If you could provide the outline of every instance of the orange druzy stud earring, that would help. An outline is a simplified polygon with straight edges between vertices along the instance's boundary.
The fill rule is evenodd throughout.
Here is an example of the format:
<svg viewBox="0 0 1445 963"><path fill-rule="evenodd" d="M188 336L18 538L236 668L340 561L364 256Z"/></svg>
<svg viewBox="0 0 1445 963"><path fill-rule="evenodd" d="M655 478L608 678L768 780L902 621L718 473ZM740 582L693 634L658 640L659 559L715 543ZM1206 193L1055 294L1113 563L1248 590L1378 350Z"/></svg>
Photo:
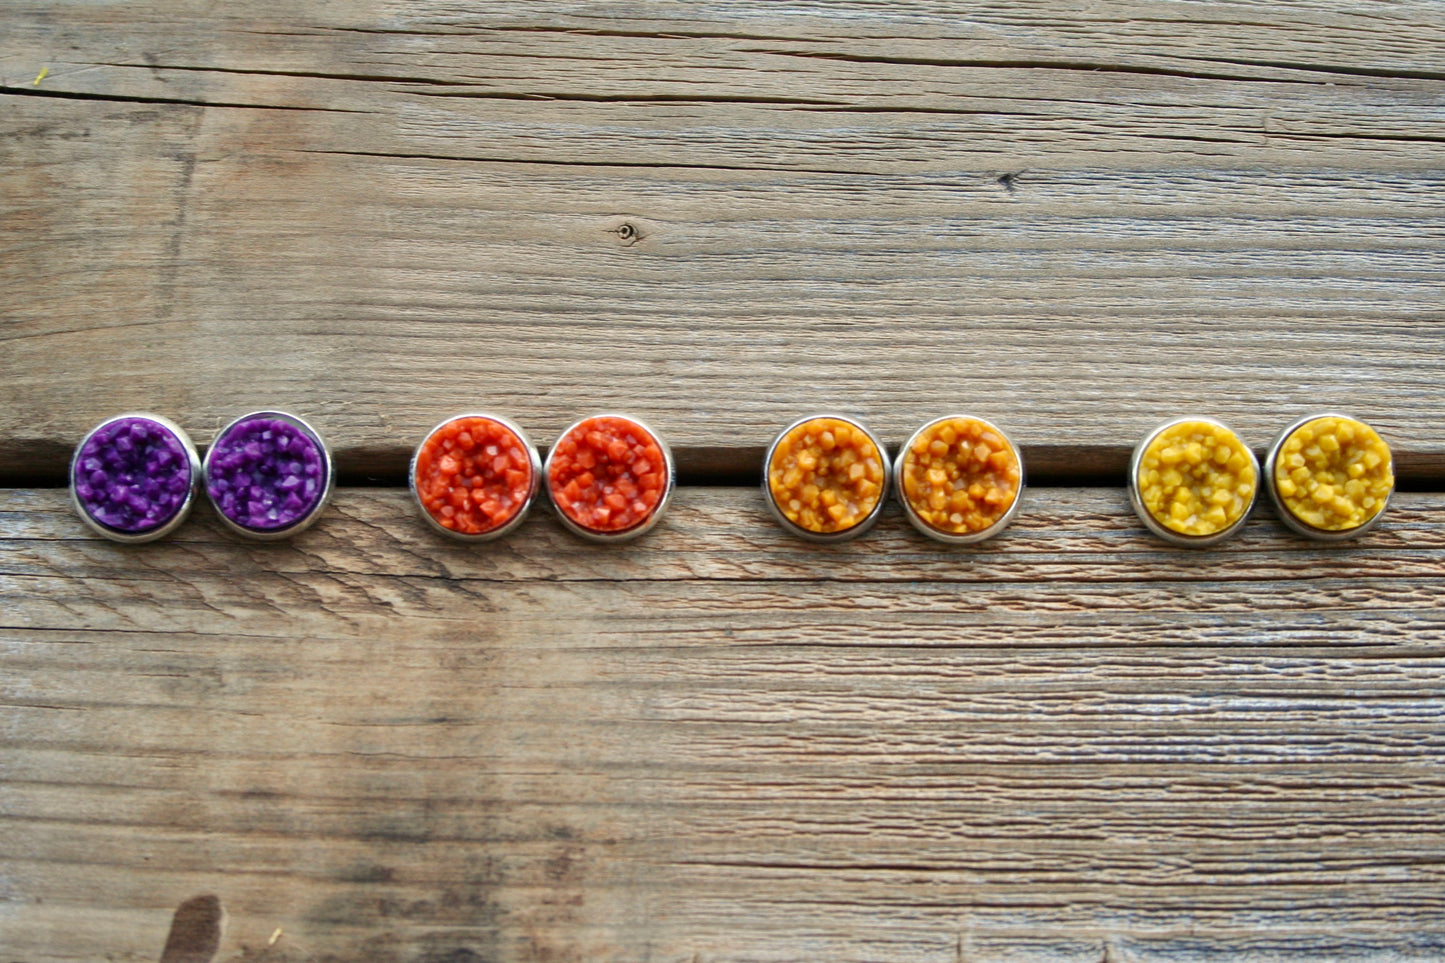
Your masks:
<svg viewBox="0 0 1445 963"><path fill-rule="evenodd" d="M468 541L485 541L500 537L520 525L534 498L540 483L540 461L536 451L520 428L504 418L482 413L468 413L448 419L429 432L414 453L409 474L411 490L425 519L442 534Z"/></svg>
<svg viewBox="0 0 1445 963"><path fill-rule="evenodd" d="M802 419L787 427L772 444L765 458L763 488L770 512L785 529L807 540L822 542L842 541L862 534L874 525L882 508L888 485L888 459L882 444L860 422L841 415L819 415Z"/></svg>
<svg viewBox="0 0 1445 963"><path fill-rule="evenodd" d="M903 446L893 467L897 495L911 523L927 536L946 543L963 544L987 539L1003 530L1018 510L1024 479L1023 463L1017 449L998 427L982 419L965 415L942 417L921 427Z"/></svg>

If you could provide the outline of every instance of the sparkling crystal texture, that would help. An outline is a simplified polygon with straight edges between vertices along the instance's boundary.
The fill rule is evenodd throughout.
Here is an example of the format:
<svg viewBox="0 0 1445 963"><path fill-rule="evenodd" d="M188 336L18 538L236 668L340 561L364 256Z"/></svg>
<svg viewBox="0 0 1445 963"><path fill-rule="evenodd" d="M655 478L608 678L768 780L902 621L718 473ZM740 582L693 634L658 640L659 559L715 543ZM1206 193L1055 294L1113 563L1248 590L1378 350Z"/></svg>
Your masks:
<svg viewBox="0 0 1445 963"><path fill-rule="evenodd" d="M272 531L288 528L302 521L319 506L324 494L329 470L320 442L299 426L283 419L262 415L237 421L215 442L207 464L207 490L217 509L238 526L259 531Z"/></svg>
<svg viewBox="0 0 1445 963"><path fill-rule="evenodd" d="M102 526L124 534L141 534L168 524L184 506L193 483L192 468L182 441L167 426L149 418L126 415L103 425L85 439L74 460L71 481L78 503L89 516Z"/></svg>

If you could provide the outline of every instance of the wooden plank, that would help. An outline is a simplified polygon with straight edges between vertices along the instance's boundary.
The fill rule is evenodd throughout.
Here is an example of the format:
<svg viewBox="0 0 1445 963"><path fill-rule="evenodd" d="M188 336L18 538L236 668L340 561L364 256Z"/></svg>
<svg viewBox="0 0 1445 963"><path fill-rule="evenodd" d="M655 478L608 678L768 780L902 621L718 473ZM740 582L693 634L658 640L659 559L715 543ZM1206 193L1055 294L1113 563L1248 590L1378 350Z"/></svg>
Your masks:
<svg viewBox="0 0 1445 963"><path fill-rule="evenodd" d="M201 515L164 544L126 549L93 539L55 491L0 490L0 948L16 960L156 959L177 906L228 910L221 960L1204 960L1439 959L1445 952L1442 900L1442 495L1405 492L1386 526L1358 544L1321 548L1287 534L1264 513L1220 550L1187 554L1146 538L1117 488L1029 490L1023 518L1000 541L948 551L911 533L894 510L865 541L825 550L792 541L770 524L754 491L686 487L664 527L627 548L582 547L544 517L480 551L443 542L418 524L402 491L345 489L324 523L286 545L243 545ZM205 441L239 410L280 405L308 415L333 441L350 480L396 481L420 432L451 411L485 405L515 416L545 444L575 415L607 406L637 410L672 439L688 474L746 476L779 426L804 411L833 406L865 415L891 442L944 408L969 408L1010 428L1037 474L1118 477L1128 447L1158 419L1191 409L1228 417L1256 447L1302 410L1340 405L1381 426L1417 487L1445 478L1440 349L1444 4L1118 2L1063 14L1054 3L977 4L300 2L241 10L212 2L23 2L7 6L0 79L0 484L56 481L79 434L124 407L161 410Z"/></svg>
<svg viewBox="0 0 1445 963"><path fill-rule="evenodd" d="M0 492L0 848L0 941L13 959L155 959L176 905L199 893L216 893L230 917L220 959L1140 960L1431 959L1444 951L1445 784L1438 763L1444 743L1445 497L1405 492L1382 527L1356 544L1322 547L1295 537L1262 512L1239 539L1203 553L1171 548L1145 535L1117 490L1030 490L1018 522L998 540L953 550L917 537L893 508L864 540L833 548L795 542L767 521L755 491L685 488L658 530L630 546L584 546L540 513L503 542L475 549L433 536L399 490L344 490L322 523L288 543L257 545L234 540L204 511L164 543L126 548L92 538L56 491Z"/></svg>
<svg viewBox="0 0 1445 963"><path fill-rule="evenodd" d="M1127 448L1159 419L1192 410L1227 418L1258 447L1297 415L1325 404L1376 422L1400 451L1404 476L1431 485L1445 474L1440 345L1445 189L1440 169L1442 6L1125 3L1065 17L1048 4L818 7L808 4L474 5L290 4L264 14L216 12L210 3L28 3L18 7L0 40L0 198L0 386L0 480L54 482L72 445L92 424L122 409L153 409L177 419L203 442L239 411L279 405L312 417L334 443L347 473L396 479L421 432L451 412L484 404L515 417L546 443L578 414L617 406L647 417L675 444L689 473L747 472L780 426L809 409L840 408L866 417L895 444L930 415L964 407L1005 425L1045 473L1119 473Z"/></svg>

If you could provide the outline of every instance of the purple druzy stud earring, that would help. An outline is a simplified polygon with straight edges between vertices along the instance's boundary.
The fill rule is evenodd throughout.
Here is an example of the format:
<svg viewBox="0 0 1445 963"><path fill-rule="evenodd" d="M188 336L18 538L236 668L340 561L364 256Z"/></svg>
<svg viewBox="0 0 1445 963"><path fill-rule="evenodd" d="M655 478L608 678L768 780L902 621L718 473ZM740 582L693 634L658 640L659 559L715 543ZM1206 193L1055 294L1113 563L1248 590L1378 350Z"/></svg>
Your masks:
<svg viewBox="0 0 1445 963"><path fill-rule="evenodd" d="M221 430L208 451L204 462L206 491L223 522L235 532L254 539L269 540L284 538L308 528L316 519L333 492L334 468L330 452L319 434L301 418L279 411L258 411L241 416Z"/></svg>
<svg viewBox="0 0 1445 963"><path fill-rule="evenodd" d="M190 511L203 474L195 447L182 429L167 419L149 413L128 413L107 420L88 433L77 447L70 466L70 490L74 506L84 522L96 532L117 542L138 543L155 540L174 530Z"/></svg>

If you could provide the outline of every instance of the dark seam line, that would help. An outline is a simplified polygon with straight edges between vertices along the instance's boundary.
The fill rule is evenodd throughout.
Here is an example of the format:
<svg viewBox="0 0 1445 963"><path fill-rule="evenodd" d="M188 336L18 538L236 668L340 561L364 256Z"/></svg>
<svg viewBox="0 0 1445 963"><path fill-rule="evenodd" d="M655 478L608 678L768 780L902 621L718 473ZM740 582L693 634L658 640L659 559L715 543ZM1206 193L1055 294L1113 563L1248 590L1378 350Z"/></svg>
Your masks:
<svg viewBox="0 0 1445 963"><path fill-rule="evenodd" d="M450 86L472 86L469 82L418 77L354 74L302 71L275 70L183 65L113 62L95 62L95 66L104 66L162 71L166 70L207 73L218 73L248 76L271 76L387 83Z"/></svg>
<svg viewBox="0 0 1445 963"><path fill-rule="evenodd" d="M1124 488L1127 480L1122 473L1084 473L1075 475L1030 472L1026 487L1039 490ZM679 472L676 485L681 488L757 488L762 480L760 467L723 471ZM0 492L39 491L65 489L68 484L63 470L0 475ZM337 488L368 490L405 489L409 483L404 473L386 472L344 471L337 474ZM1437 475L1407 476L1396 475L1396 490L1403 493L1426 494L1445 494L1445 477Z"/></svg>
<svg viewBox="0 0 1445 963"><path fill-rule="evenodd" d="M1445 81L1445 72L1422 70L1358 67L1342 65L1320 65L1284 62L1243 60L1220 58L1194 57L1190 59L1206 62L1309 72L1389 79L1400 79Z"/></svg>
<svg viewBox="0 0 1445 963"><path fill-rule="evenodd" d="M609 168L667 170L674 169L785 173L860 176L869 176L869 172L845 169L820 169L796 167L778 167L713 164L606 161L589 161L448 155L424 153L404 153L310 149L297 149L296 152L404 160L431 160L473 163Z"/></svg>
<svg viewBox="0 0 1445 963"><path fill-rule="evenodd" d="M369 112L340 108L313 107L282 105L221 102L186 99L103 94L97 93L28 89L21 87L0 86L0 95L121 103L188 106L197 107L329 112L352 113L365 113Z"/></svg>
<svg viewBox="0 0 1445 963"><path fill-rule="evenodd" d="M1160 76L1197 80L1218 80L1238 82L1322 85L1325 81L1247 76L1222 72L1194 71L1139 65L1110 64L1063 60L956 60L920 57L880 57L811 51L751 49L742 52L810 59L819 59L850 63L955 68L1044 70Z"/></svg>
<svg viewBox="0 0 1445 963"><path fill-rule="evenodd" d="M769 97L686 95L588 95L551 92L523 93L511 93L476 91L415 91L416 96L534 102L625 104L701 104L787 106L814 107L824 109L847 110L849 105L838 101Z"/></svg>

